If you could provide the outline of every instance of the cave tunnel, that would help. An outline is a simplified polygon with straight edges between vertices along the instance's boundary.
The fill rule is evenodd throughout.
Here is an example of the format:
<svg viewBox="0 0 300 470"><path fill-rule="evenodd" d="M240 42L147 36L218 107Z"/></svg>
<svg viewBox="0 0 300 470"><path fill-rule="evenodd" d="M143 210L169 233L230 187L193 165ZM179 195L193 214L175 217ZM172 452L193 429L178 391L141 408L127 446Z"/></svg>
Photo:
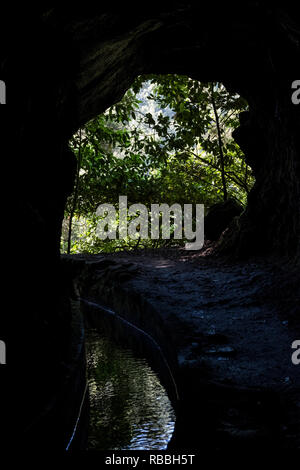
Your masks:
<svg viewBox="0 0 300 470"><path fill-rule="evenodd" d="M64 401L70 394L74 411L78 408L83 385L84 365L80 360L76 372L68 367L67 360L72 333L68 286L61 266L59 250L61 224L66 200L72 189L76 165L74 156L68 148L68 140L78 128L119 100L138 75L153 73L161 74L170 73L183 74L200 81L220 81L231 91L239 94L249 102L249 112L241 117L240 126L234 135L255 175L256 183L248 198L248 205L239 222L239 229L226 245L227 251L239 259L260 256L277 256L294 269L299 265L300 195L300 173L299 108L291 102L291 83L296 78L299 59L299 23L286 4L276 7L267 2L247 2L239 6L230 1L218 6L191 1L187 2L153 2L150 7L81 5L70 9L63 6L45 9L38 7L14 13L7 9L5 25L1 32L0 79L6 83L6 105L1 107L2 154L9 165L10 187L5 196L10 213L9 228L15 274L5 278L5 295L11 299L9 309L2 312L1 338L7 345L7 361L4 379L10 391L12 381L16 380L14 409L24 436L22 440L27 448L61 449L65 446L66 430L70 432L74 418L72 410L62 414ZM45 415L45 405L54 397L53 413L50 418ZM11 438L11 433L5 433L5 439Z"/></svg>

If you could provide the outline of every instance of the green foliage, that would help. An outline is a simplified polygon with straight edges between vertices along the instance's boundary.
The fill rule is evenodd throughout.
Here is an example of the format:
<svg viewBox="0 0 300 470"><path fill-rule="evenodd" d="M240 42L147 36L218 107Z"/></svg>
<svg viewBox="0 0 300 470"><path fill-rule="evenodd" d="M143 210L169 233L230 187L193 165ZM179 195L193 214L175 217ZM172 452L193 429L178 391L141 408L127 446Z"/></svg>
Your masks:
<svg viewBox="0 0 300 470"><path fill-rule="evenodd" d="M247 103L238 95L230 95L220 83L201 83L185 76L171 75L151 75L138 77L123 99L104 113L87 123L80 133L74 135L70 145L75 154L80 160L80 168L76 202L72 242L72 252L106 252L139 246L158 246L163 241L110 240L100 241L95 234L97 220L95 212L98 205L105 202L117 204L119 195L127 195L129 205L133 203L143 203L150 209L151 203L203 203L207 207L222 200L224 191L224 179L222 180L222 167L229 197L235 198L244 205L253 182L251 170L245 163L243 153L231 137L231 133L238 125L238 114L247 108ZM145 90L145 86L149 88L148 101L160 110L155 113L143 112L142 102L138 98L141 90ZM66 208L66 219L70 216L75 197L71 195ZM62 238L62 251L66 248L66 220ZM219 122L220 133L217 132L216 116ZM84 228L79 227L83 222Z"/></svg>

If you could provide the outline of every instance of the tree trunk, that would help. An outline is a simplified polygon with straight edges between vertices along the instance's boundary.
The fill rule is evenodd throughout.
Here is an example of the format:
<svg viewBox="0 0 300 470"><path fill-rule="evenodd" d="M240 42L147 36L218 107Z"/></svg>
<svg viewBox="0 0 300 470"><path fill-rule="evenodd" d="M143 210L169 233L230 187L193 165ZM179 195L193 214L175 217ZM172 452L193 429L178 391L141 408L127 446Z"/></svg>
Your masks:
<svg viewBox="0 0 300 470"><path fill-rule="evenodd" d="M75 186L73 196L73 201L69 219L68 237L67 254L70 254L71 248L72 225L73 219L77 204L79 187L79 181L81 162L81 128L79 131L79 149L77 167Z"/></svg>
<svg viewBox="0 0 300 470"><path fill-rule="evenodd" d="M214 85L212 82L211 87L211 99L215 117L217 129L220 158L221 168L221 173L223 189L223 198L225 202L228 198L226 179L225 172L224 158L223 149L222 139L220 126L218 113L214 97Z"/></svg>

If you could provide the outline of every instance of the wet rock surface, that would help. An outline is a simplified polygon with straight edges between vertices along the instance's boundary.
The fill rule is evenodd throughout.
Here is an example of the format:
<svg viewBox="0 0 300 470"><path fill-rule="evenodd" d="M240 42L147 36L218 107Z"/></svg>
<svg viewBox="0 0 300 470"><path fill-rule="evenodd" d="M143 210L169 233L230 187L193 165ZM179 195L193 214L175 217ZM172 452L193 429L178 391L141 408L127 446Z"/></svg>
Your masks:
<svg viewBox="0 0 300 470"><path fill-rule="evenodd" d="M249 262L225 263L215 259L208 259L185 254L173 257L171 251L162 255L146 254L142 255L122 254L106 256L78 256L72 258L85 262L86 269L80 289L84 290L86 295L107 302L122 315L122 309L126 302L131 306L123 314L129 316L155 337L170 355L175 354L177 360L171 359L178 387L180 398L177 408L177 424L170 448L199 448L204 447L220 448L234 446L238 443L242 448L267 448L275 445L282 449L300 447L300 366L293 365L291 343L300 336L299 303L299 281L298 272L261 260ZM133 299L140 303L142 298L147 304L144 315L142 310L135 316ZM149 316L149 305L161 323L159 328ZM199 432L194 431L196 425Z"/></svg>

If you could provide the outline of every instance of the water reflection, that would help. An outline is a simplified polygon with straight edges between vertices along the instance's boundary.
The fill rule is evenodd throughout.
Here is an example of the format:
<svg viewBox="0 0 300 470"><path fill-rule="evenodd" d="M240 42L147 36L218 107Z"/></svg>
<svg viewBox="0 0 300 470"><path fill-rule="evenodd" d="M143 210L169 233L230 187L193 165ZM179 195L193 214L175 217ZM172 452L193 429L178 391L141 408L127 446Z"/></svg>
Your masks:
<svg viewBox="0 0 300 470"><path fill-rule="evenodd" d="M134 357L130 350L121 348L107 338L101 337L97 331L89 328L86 339L91 415L90 419L89 442L88 448L92 450L140 450L165 449L173 433L175 419L175 415L168 397L158 378L144 359Z"/></svg>

